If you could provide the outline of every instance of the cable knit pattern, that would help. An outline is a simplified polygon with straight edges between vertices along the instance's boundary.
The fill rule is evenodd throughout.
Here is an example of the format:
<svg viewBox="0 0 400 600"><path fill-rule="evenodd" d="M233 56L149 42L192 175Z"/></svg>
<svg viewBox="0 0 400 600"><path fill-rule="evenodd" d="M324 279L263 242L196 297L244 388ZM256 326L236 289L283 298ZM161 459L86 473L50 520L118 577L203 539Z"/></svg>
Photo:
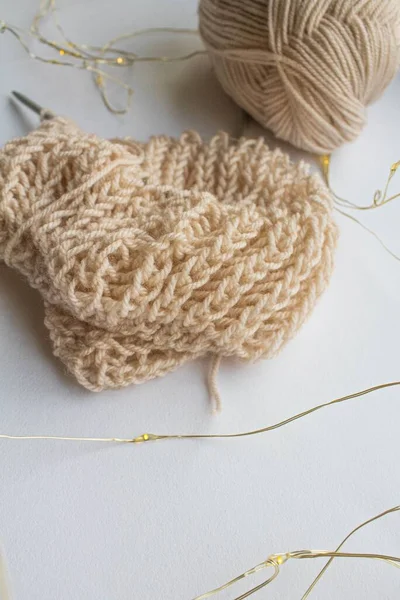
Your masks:
<svg viewBox="0 0 400 600"><path fill-rule="evenodd" d="M84 133L70 122L56 117L26 137L9 142L0 153L0 258L23 274L44 297L47 325L55 352L83 386L96 391L144 381L163 374L196 357L209 353L221 356L235 356L245 360L273 357L300 327L329 281L337 233L333 220L330 194L318 176L309 174L306 164L292 165L288 156L277 150L272 153L261 139L233 141L223 132L206 143L195 132L187 132L177 139L157 135L144 144L128 140L105 140Z"/></svg>

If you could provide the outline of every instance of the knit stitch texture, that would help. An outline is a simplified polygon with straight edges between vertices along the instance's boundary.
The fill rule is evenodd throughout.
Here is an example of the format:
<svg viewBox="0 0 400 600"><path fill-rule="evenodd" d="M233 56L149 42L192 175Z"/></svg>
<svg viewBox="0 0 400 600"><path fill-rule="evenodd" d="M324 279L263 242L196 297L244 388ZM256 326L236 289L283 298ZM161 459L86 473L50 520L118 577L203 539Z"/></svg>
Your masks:
<svg viewBox="0 0 400 600"><path fill-rule="evenodd" d="M0 153L0 259L23 274L45 299L45 318L55 353L83 386L95 391L139 383L167 373L187 361L209 353L249 360L273 357L301 326L330 279L337 234L329 191L317 175L310 175L306 164L291 164L289 157L278 150L271 152L262 139L233 141L223 132L206 143L195 132L186 132L178 139L157 135L144 144L128 140L106 140L84 133L68 120L54 118L26 137L9 142Z"/></svg>

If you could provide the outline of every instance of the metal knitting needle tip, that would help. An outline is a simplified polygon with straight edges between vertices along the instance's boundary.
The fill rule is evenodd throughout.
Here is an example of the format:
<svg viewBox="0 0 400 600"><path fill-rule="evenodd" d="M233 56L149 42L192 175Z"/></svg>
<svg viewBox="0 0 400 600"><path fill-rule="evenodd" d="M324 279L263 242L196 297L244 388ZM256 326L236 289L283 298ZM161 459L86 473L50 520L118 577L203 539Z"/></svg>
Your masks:
<svg viewBox="0 0 400 600"><path fill-rule="evenodd" d="M37 114L40 115L43 109L42 107L26 96L16 91L12 91L12 95L24 105L32 110Z"/></svg>
<svg viewBox="0 0 400 600"><path fill-rule="evenodd" d="M24 105L33 111L37 114L43 119L48 119L53 117L55 115L47 109L45 109L29 98L23 94L16 91L12 91L12 95L19 101Z"/></svg>

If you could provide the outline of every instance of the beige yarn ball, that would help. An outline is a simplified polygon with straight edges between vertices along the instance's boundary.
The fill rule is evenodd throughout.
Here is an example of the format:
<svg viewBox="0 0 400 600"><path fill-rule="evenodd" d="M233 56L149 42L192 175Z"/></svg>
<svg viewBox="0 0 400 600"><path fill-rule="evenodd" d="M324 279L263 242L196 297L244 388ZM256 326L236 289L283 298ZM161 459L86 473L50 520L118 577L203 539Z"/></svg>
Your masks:
<svg viewBox="0 0 400 600"><path fill-rule="evenodd" d="M305 150L318 153L329 153L344 143L356 139L366 122L366 107L379 97L394 77L400 65L400 0L200 0L199 14L201 35L210 54L217 76L227 93L260 123L273 131L275 135Z"/></svg>
<svg viewBox="0 0 400 600"><path fill-rule="evenodd" d="M318 176L309 174L306 164L294 164L279 150L271 152L262 139L233 141L223 132L206 143L194 132L186 132L178 139L157 135L144 144L128 140L108 141L85 133L66 120L59 118L44 122L40 128L23 138L11 141L0 152L0 259L23 274L41 293L45 302L45 323L49 329L54 351L82 385L92 390L121 387L163 375L187 361L206 354L233 356L246 360L273 357L299 329L330 280L337 233L329 191Z"/></svg>

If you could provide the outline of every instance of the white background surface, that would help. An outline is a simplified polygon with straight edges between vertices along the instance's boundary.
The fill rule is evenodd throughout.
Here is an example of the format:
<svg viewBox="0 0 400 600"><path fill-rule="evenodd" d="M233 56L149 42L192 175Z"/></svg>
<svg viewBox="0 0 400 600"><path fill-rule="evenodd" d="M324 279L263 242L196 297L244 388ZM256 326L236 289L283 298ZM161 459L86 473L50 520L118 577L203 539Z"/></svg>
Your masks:
<svg viewBox="0 0 400 600"><path fill-rule="evenodd" d="M399 443L400 391L396 388L324 411L265 436L233 441L170 442L135 446L0 441L0 541L8 562L15 600L101 600L144 599L189 600L265 559L270 553L305 548L333 549L349 530L365 519L400 502ZM164 378L120 391L94 394L81 389L52 356L40 297L17 274L0 265L0 433L130 437L149 431L160 433L191 432L229 432L265 426L328 399L400 377L399 352L400 263L389 257L372 237L348 220L338 217L341 232L336 269L330 286L307 324L277 359L250 366L224 362L219 378L224 407L220 416L211 416L205 381L207 362L191 363ZM136 89L131 112L120 118L106 112L87 73L33 63L8 33L0 37L0 144L37 126L37 118L9 102L8 92L15 88L77 122L84 128L104 136L130 135L142 140L155 133L176 134L193 127L207 137L222 128L236 134L241 113L221 91L206 56L182 64L142 66L126 76ZM384 185L390 165L400 158L400 78L369 111L369 124L358 141L334 153L332 182L339 193L356 202L369 203L375 190ZM196 4L193 0L68 1L60 1L60 19L71 39L99 44L124 31L153 26L196 27ZM311 597L326 600L399 598L399 572L381 563L337 560ZM400 554L400 516L395 515L370 526L347 544L347 550ZM280 578L258 596L273 599L299 599L322 564L319 560L285 564ZM399 254L400 201L361 216ZM0 0L0 18L27 28L37 5L36 0ZM196 47L196 38L149 37L132 47L178 54ZM399 176L391 188L400 190ZM234 598L234 591L220 598ZM272 146L279 144L267 134ZM251 134L262 130L251 126Z"/></svg>

